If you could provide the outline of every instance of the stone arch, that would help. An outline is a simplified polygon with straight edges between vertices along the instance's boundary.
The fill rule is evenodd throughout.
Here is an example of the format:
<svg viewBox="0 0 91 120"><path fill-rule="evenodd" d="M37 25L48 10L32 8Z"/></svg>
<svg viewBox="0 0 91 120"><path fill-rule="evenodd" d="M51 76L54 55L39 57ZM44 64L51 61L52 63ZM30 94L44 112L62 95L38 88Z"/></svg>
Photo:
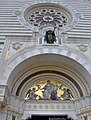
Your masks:
<svg viewBox="0 0 91 120"><path fill-rule="evenodd" d="M34 59L33 60L36 59L36 55L37 56L46 55L50 54L48 55L52 55L61 56L65 58L63 59L70 59L66 61L69 62L66 64L71 64L71 67L76 67L77 70L78 68L78 72L81 72L79 73L85 77L83 77L85 81L85 82L90 83L90 81L91 75L90 77L91 71L90 73L91 69L91 64L89 60L82 54L75 50L69 49L71 48L63 47L64 46L60 47L56 47L54 48L53 46L47 47L49 46L42 46L44 47L40 46L42 47L37 47L29 49L27 49L23 51L19 54L16 54L18 55L14 57L9 60L8 59L8 64L6 69L5 70L4 74L3 74L6 79L5 80L6 83L5 83L8 87L11 92L12 88L12 83L14 82L15 78L17 75L20 69L20 72L27 63L28 65L28 62L26 60L30 59L34 57L35 57ZM91 88L89 85L89 84L85 86L88 92L83 95L90 94L90 90ZM76 63L75 66L74 66L74 62ZM30 61L32 62L34 61ZM18 87L17 89L19 89Z"/></svg>
<svg viewBox="0 0 91 120"><path fill-rule="evenodd" d="M16 95L19 96L23 97L24 98L24 96L23 96L25 91L24 90L26 87L24 84L26 84L26 85L29 84L30 86L29 82L27 84L27 81L28 81L30 77L32 77L37 74L38 75L44 74L42 75L45 77L46 81L48 77L48 79L54 79L54 80L58 81L56 80L60 81L60 78L62 82L66 84L67 87L70 86L68 87L72 89L72 87L76 90L71 91L75 94L75 98L78 97L83 97L83 92L78 84L73 78L66 74L65 73L54 70L42 70L44 71L39 71L29 76L23 81L21 83L18 87L17 92L16 90ZM45 73L47 73L49 73L52 74L52 77L50 74L50 78L48 75L48 74L47 75L46 77L46 75L44 76ZM39 81L42 79L37 80L37 79L35 80ZM76 94L75 91L79 92ZM55 79L54 78L54 77L58 77ZM33 82L31 81L30 81L31 84ZM21 86L23 86L24 85L25 87L25 88ZM62 77L64 77L63 79L62 81ZM35 82L34 80L33 84ZM23 93L21 92L24 91ZM70 79L70 83L69 81ZM70 84L72 85L69 85Z"/></svg>

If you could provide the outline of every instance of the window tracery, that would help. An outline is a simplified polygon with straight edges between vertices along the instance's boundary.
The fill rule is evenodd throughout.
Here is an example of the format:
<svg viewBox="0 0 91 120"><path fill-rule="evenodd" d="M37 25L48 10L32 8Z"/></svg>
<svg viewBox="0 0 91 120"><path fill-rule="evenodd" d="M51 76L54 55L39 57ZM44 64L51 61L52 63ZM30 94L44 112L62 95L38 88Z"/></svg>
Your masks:
<svg viewBox="0 0 91 120"><path fill-rule="evenodd" d="M43 9L39 9L32 12L28 15L28 21L30 24L35 26L41 28L45 26L52 25L50 26L56 27L56 26L60 28L58 29L60 29L65 26L68 22L68 18L67 15L60 10L51 9L47 8Z"/></svg>
<svg viewBox="0 0 91 120"><path fill-rule="evenodd" d="M34 32L39 32L39 30L43 29L50 26L51 27L53 28L56 27L59 29L59 32L65 32L71 29L76 25L77 25L78 22L82 16L82 14L81 14L76 11L71 7L68 5L62 4L64 3L58 2L58 3L53 0L50 0L50 2L46 1L35 1L37 2L32 1L32 5L30 2L30 4L26 4L19 9L21 10L14 11L14 15L16 15L21 24L27 28L33 31Z"/></svg>

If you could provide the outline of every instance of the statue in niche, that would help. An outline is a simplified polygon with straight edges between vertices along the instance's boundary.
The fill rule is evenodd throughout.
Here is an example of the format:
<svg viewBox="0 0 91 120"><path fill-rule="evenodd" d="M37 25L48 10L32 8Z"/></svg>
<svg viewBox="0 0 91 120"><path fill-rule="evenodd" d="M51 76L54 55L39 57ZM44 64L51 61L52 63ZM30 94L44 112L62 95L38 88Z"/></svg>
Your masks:
<svg viewBox="0 0 91 120"><path fill-rule="evenodd" d="M44 42L48 43L49 44L54 44L54 42L56 42L55 29L55 27L53 31L51 30L46 31L45 37L44 38Z"/></svg>

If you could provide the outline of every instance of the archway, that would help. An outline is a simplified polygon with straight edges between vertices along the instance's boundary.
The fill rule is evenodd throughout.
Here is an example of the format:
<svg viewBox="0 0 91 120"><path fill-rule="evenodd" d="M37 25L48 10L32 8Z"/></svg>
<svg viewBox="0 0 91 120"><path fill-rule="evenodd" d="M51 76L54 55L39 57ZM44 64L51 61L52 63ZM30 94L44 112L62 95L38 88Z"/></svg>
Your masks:
<svg viewBox="0 0 91 120"><path fill-rule="evenodd" d="M11 58L7 61L7 65L3 74L4 78L3 81L8 87L10 94L11 103L9 104L13 103L11 109L9 105L9 109L10 111L14 109L17 111L17 107L23 108L21 109L21 113L19 114L23 113L22 109L23 110L24 110L23 118L25 119L29 114L30 116L35 113L35 109L37 109L37 111L36 113L40 114L40 111L43 115L44 113L44 111L41 110L48 110L48 112L45 112L45 114L50 114L50 111L55 108L55 111L52 112L52 114L67 114L71 117L74 113L74 117L77 118L75 111L73 102L64 102L60 103L60 101L56 103L56 102L49 102L49 103L44 101L44 102L39 101L38 103L33 101L29 102L26 103L26 108L24 107L25 105L24 100L25 96L31 85L35 84L37 82L44 80L44 77L46 81L47 80L51 79L55 81L60 81L69 88L72 93L74 96L75 100L90 94L91 88L90 84L91 75L90 71L91 64L89 60L82 54L75 50L68 48L55 46L55 48L52 46L40 46L38 47L25 49L16 55ZM17 104L15 105L18 106L14 108L13 104ZM65 109L70 111L65 113ZM22 105L23 103L23 107L21 107ZM79 102L76 103L79 104ZM13 94L14 96L11 95ZM59 109L59 113L58 111Z"/></svg>
<svg viewBox="0 0 91 120"><path fill-rule="evenodd" d="M26 49L25 51L22 51L20 54L17 55L17 56L15 56L16 58L13 58L12 59L8 61L9 64L4 73L4 76L6 76L7 77L7 84L10 91L11 92L14 94L18 95L18 96L20 96L24 98L24 95L25 95L27 89L29 89L29 82L31 84L31 81L34 82L34 80L33 79L36 79L36 76L39 80L38 81L43 80L42 75L44 75L46 73L46 76L45 77L46 77L46 79L51 79L51 76L53 78L52 76L54 76L54 78L56 78L55 80L59 79L58 80L61 79L63 76L66 80L62 82L65 82L65 84L69 83L69 89L70 87L75 88L75 91L72 89L73 92L73 94L76 93L75 98L77 99L77 98L87 95L87 94L90 94L90 87L88 83L89 83L90 80L90 62L85 58L85 56L82 55L82 54L77 53L77 51L74 50L73 52L71 49L68 48L62 47L60 49L59 47L55 47L54 49L53 47L47 47L46 45L45 47L37 47L33 49ZM51 75L49 76L49 78L46 77L48 73L49 74L50 73ZM31 80L28 80L30 76L31 77ZM21 92L22 90L23 89L24 92ZM67 83L65 81L67 80ZM74 85L72 86L72 84ZM77 89L78 88L78 90Z"/></svg>

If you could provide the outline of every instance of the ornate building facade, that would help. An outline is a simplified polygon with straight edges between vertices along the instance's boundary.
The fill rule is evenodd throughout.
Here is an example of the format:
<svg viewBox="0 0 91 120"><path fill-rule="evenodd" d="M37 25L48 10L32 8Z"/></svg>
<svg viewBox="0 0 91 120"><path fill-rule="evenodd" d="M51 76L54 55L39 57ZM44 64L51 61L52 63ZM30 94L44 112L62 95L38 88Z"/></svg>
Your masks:
<svg viewBox="0 0 91 120"><path fill-rule="evenodd" d="M31 120L33 115L57 116L61 116L60 120L64 120L63 116L67 116L66 120L91 120L91 5L90 0L38 0L34 1L30 0L0 0L0 120L24 120L30 116ZM49 120L53 120L50 117Z"/></svg>

